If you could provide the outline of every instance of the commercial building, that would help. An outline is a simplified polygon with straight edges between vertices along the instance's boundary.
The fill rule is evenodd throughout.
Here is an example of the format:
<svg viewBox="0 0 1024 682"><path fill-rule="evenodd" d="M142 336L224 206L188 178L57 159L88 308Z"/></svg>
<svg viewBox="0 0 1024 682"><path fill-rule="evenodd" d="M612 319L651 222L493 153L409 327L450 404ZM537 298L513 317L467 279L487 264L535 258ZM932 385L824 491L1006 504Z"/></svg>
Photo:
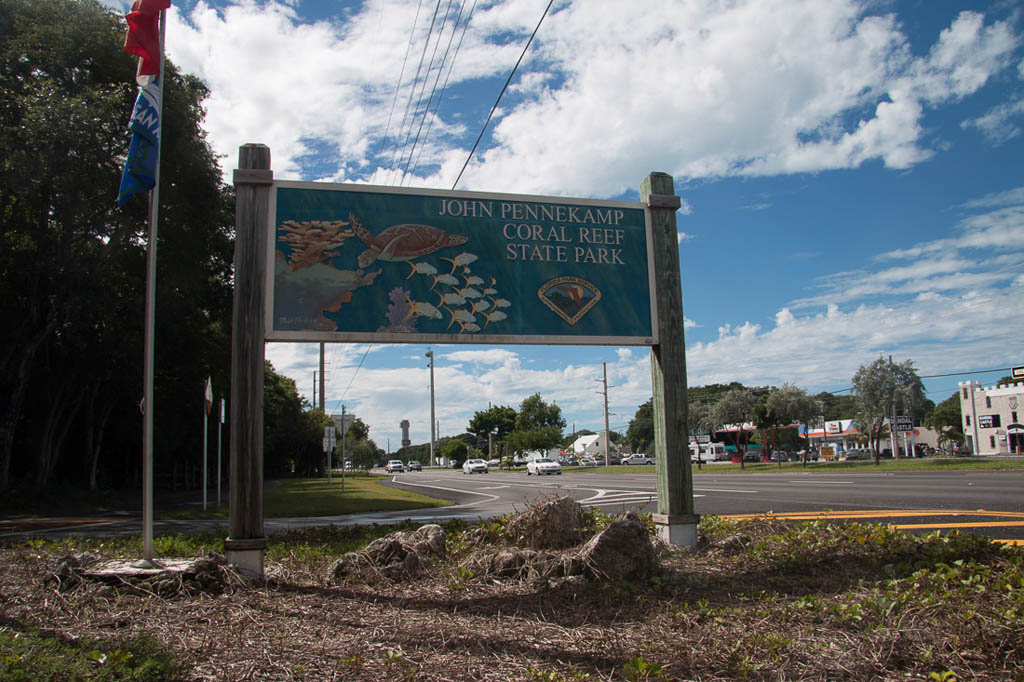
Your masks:
<svg viewBox="0 0 1024 682"><path fill-rule="evenodd" d="M1021 407L1024 403L1024 383L1016 383L1000 386L984 387L979 381L959 382L959 391L966 446L972 453L980 455L1024 454L1024 427L1021 423Z"/></svg>

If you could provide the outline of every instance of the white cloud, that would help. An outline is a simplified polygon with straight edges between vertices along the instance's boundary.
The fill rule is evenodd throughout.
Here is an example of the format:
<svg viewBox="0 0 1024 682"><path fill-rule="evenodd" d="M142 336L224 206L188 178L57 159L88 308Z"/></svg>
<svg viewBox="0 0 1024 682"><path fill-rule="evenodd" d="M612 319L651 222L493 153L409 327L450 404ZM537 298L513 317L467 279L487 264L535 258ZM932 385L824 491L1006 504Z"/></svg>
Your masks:
<svg viewBox="0 0 1024 682"><path fill-rule="evenodd" d="M1017 99L1016 101L1004 103L995 107L981 117L962 121L961 128L977 128L992 145L998 146L1020 135L1022 130L1011 119L1024 116L1024 99Z"/></svg>
<svg viewBox="0 0 1024 682"><path fill-rule="evenodd" d="M1008 24L965 11L938 35L928 54L914 58L895 16L867 14L874 5L853 0L766 0L754 3L570 3L548 15L491 127L493 143L484 142L463 179L462 187L531 193L612 196L633 188L652 168L667 169L678 179L740 174L760 175L855 167L876 158L892 168L907 168L935 154L922 120L928 108L971 95L1008 65L1021 40ZM259 141L270 145L278 178L357 180L371 177L389 118L385 166L391 158L393 137L411 135L405 109L429 22L422 12L394 111L395 91L418 3L411 0L370 0L339 22L302 23L292 5L273 1L232 4L218 10L200 1L190 11L172 7L167 51L182 70L198 74L211 88L207 120L211 141L231 169L240 143ZM450 187L482 122L483 111L469 119L450 105L475 91L487 101L507 75L547 2L525 1L477 7L459 53L438 118L430 122L431 137L417 144L421 168L406 184ZM397 180L395 173L376 176L376 182Z"/></svg>

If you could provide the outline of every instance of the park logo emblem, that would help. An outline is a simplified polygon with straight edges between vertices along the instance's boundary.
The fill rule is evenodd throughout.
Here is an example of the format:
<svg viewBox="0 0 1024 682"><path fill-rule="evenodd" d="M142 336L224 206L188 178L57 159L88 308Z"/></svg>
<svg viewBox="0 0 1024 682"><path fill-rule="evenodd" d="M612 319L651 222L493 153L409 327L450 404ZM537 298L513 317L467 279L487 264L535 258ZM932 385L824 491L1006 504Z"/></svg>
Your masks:
<svg viewBox="0 0 1024 682"><path fill-rule="evenodd" d="M563 276L547 281L538 290L538 296L544 304L570 325L574 325L588 313L600 300L602 296L600 289L593 284L581 278L573 276Z"/></svg>

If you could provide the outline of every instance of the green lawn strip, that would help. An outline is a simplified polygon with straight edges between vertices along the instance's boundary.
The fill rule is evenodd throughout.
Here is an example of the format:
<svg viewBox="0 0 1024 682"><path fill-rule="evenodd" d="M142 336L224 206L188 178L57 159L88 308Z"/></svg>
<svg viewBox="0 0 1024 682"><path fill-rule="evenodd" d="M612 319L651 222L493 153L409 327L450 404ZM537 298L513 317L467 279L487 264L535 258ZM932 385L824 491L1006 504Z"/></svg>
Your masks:
<svg viewBox="0 0 1024 682"><path fill-rule="evenodd" d="M333 476L330 485L326 478L300 479L284 479L264 483L264 518L274 518L317 516L330 516L354 513L406 510L446 506L451 502L396 488L379 485L379 481L388 477L359 473L345 475L344 493L340 476ZM212 507L205 510L195 507L162 512L157 517L163 519L189 519L226 518L228 511L226 502L219 508Z"/></svg>
<svg viewBox="0 0 1024 682"><path fill-rule="evenodd" d="M0 627L0 678L5 682L76 681L80 680L101 681L154 681L181 679L185 671L165 647L149 637L103 641L70 641L50 635L5 625Z"/></svg>

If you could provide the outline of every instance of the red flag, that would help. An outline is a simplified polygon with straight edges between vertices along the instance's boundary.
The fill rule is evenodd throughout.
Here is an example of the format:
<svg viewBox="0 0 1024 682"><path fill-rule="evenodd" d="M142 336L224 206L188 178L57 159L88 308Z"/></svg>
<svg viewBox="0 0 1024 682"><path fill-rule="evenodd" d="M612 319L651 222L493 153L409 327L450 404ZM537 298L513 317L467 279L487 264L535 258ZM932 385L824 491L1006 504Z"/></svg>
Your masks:
<svg viewBox="0 0 1024 682"><path fill-rule="evenodd" d="M140 57L137 76L159 76L161 50L159 32L159 13L170 7L171 0L134 0L132 7L126 17L129 27L124 46L125 50Z"/></svg>

